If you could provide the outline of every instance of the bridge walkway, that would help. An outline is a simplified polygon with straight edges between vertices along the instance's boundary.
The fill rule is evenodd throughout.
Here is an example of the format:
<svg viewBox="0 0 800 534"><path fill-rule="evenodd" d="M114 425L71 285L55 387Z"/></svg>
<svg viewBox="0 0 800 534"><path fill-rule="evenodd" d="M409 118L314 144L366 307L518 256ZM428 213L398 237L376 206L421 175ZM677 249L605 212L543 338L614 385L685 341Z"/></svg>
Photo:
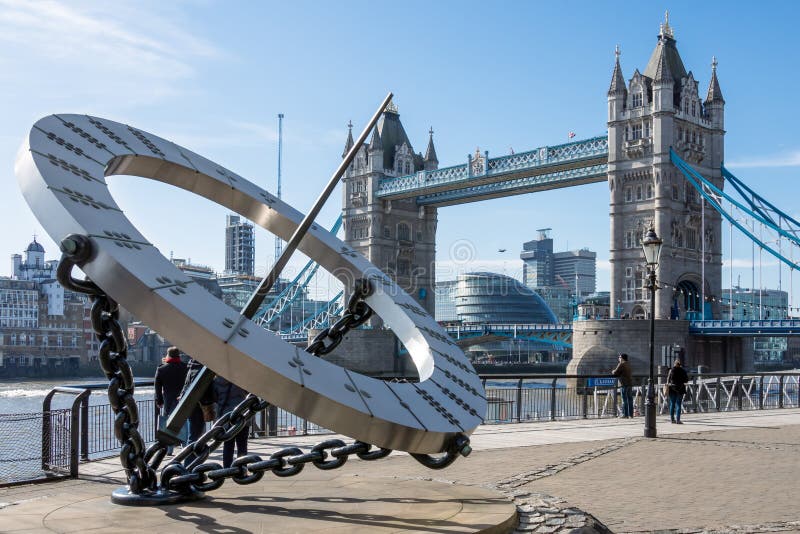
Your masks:
<svg viewBox="0 0 800 534"><path fill-rule="evenodd" d="M487 527L505 516L499 512L460 522L470 513L452 513L454 501L474 512L478 504L463 498L474 490L502 496L499 500L484 496L481 504L490 503L496 511L513 499L523 528L528 531L564 532L581 525L585 532L603 532L602 524L613 532L672 531L698 532L713 529L729 532L800 531L793 486L800 475L800 409L778 410L684 415L684 425L673 425L664 417L658 417L659 439L641 439L643 419L595 419L480 426L472 438L474 453L443 471L431 472L401 452L377 462L351 461L336 471L319 471L309 466L302 474L285 480L268 475L255 485L241 486L228 482L204 501L160 508L130 508L109 504L108 494L124 480L118 461L113 458L82 465L80 479L0 489L0 531L7 532L132 532L148 527L155 532L248 532L253 530L295 532L299 527L314 532L393 532L405 529L422 532L465 532ZM305 449L320 440L319 436L251 440L251 451L264 455L292 443ZM393 494L386 497L366 496L363 490L376 481L389 481Z"/></svg>

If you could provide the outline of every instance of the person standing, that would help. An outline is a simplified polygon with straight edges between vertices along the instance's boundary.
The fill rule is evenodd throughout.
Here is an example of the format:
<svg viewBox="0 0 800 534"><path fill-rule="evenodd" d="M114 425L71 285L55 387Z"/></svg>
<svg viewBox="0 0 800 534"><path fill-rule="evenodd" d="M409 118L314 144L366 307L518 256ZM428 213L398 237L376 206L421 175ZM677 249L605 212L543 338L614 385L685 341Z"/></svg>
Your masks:
<svg viewBox="0 0 800 534"><path fill-rule="evenodd" d="M670 418L672 423L681 424L682 401L686 391L686 384L689 380L688 374L683 368L680 359L676 359L667 376L667 382L669 397Z"/></svg>
<svg viewBox="0 0 800 534"><path fill-rule="evenodd" d="M217 400L217 414L221 416L232 410L248 396L248 392L224 378L220 376L216 376L214 380L213 386ZM236 458L246 455L247 451L249 428L249 422L231 439L223 443L223 467L227 468L231 466L234 456L234 445L236 446Z"/></svg>
<svg viewBox="0 0 800 534"><path fill-rule="evenodd" d="M163 359L163 364L157 368L154 381L155 393L155 402L159 412L159 427L163 428L169 415L175 408L184 383L187 371L187 367L180 357L180 350L173 346L167 349L166 355ZM167 454L171 455L174 447L170 445L167 450ZM185 428L180 432L183 442L185 439Z"/></svg>
<svg viewBox="0 0 800 534"><path fill-rule="evenodd" d="M618 364L611 374L619 379L621 387L623 409L623 418L629 418L633 417L633 397L632 393L633 385L632 371L629 362L629 356L625 353L618 354Z"/></svg>

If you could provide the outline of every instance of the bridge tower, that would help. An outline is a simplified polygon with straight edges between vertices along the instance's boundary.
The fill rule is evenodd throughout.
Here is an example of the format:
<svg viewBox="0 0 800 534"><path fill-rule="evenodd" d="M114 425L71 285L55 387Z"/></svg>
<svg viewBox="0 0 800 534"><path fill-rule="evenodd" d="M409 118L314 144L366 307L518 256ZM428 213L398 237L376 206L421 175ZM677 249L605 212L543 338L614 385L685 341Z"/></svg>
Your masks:
<svg viewBox="0 0 800 534"><path fill-rule="evenodd" d="M627 84L623 78L618 49L608 96L608 114L610 213L610 260L612 265L611 304L612 316L649 317L649 293L645 288L645 270L641 248L642 237L652 223L664 243L657 275L661 290L656 292L656 319L698 319L705 308L706 318L719 317L719 298L714 303L711 298L721 296L721 216L707 204L703 207L698 193L670 162L670 147L721 189L723 184L720 168L724 153L724 102L716 73L716 58L712 62L711 78L704 102L698 92L698 82L691 71L687 72L676 46L676 41L667 16L660 29L656 46L643 73L637 69ZM703 306L703 297L709 305Z"/></svg>
<svg viewBox="0 0 800 534"><path fill-rule="evenodd" d="M343 178L343 226L346 244L364 255L368 260L389 275L433 316L435 303L434 292L435 273L434 269L437 208L428 206L418 206L414 198L398 200L383 200L375 196L381 180L410 175L418 171L438 169L438 162L431 128L426 153L415 153L403 126L396 106L391 102L380 118L367 146L362 146ZM351 124L344 153L353 146L352 128Z"/></svg>

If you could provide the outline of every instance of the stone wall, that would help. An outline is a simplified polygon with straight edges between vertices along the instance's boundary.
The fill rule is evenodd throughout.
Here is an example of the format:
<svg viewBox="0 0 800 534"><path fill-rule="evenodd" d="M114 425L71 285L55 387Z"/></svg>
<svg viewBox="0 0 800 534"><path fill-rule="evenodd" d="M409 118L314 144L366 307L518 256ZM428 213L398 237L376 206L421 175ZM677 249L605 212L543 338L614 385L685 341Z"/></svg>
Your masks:
<svg viewBox="0 0 800 534"><path fill-rule="evenodd" d="M328 355L323 355L324 359L339 366L370 376L413 378L417 377L416 369L408 354L404 351L399 354L397 337L389 330L379 329L367 329L363 330L352 330L345 335L340 345ZM309 332L309 341L317 334L317 330Z"/></svg>

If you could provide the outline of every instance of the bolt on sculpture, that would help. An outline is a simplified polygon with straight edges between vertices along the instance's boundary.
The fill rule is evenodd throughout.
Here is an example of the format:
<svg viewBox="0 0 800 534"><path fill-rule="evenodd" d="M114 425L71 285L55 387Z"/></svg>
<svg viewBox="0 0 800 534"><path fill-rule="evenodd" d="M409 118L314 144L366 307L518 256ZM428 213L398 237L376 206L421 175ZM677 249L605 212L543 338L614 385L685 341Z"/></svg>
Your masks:
<svg viewBox="0 0 800 534"><path fill-rule="evenodd" d="M437 322L386 275L334 236L279 199L231 171L187 149L134 127L86 115L51 115L36 122L17 154L15 171L25 199L49 235L61 244L64 254L59 279L71 289L93 295L92 323L101 345L101 366L111 382L108 395L116 416L115 430L122 445L121 459L128 478L128 487L115 491L112 500L124 504L159 504L202 496L201 492L218 488L227 477L241 483L255 482L268 469L280 476L293 475L310 461L322 469L339 467L351 453L370 460L385 456L390 449L406 450L427 467L440 468L469 453L468 436L481 423L486 407L485 390L468 360ZM161 181L205 197L249 219L294 245L349 287L358 286L350 305L351 318L338 326L338 335L362 321L368 310L378 314L408 350L419 374L419 383L396 383L374 379L335 365L289 343L253 323L245 313L239 315L184 275L132 225L110 195L105 178L119 173ZM182 452L162 470L160 483L155 473L164 457L165 444L158 442L145 451L138 429L132 377L126 359L127 343L116 319L119 303L210 369L258 396L248 398L190 447L198 458L184 468ZM358 441L348 447L338 440L322 442L307 454L295 448L281 450L265 461L253 454L239 459L229 470L206 461L210 452L227 439L267 402ZM81 268L89 280L76 280L70 275L73 265ZM428 455L445 452L442 458ZM388 96L375 119L389 101Z"/></svg>

